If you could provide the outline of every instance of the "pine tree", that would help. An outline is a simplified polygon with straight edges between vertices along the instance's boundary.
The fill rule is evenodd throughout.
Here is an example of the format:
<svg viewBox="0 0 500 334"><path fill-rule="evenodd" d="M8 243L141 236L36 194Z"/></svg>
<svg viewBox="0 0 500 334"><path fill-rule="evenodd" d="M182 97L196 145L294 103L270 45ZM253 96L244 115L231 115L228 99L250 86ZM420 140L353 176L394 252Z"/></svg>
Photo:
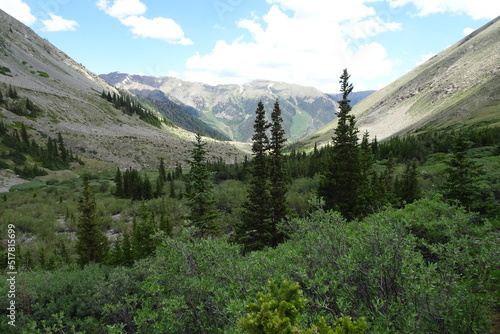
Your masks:
<svg viewBox="0 0 500 334"><path fill-rule="evenodd" d="M159 175L158 177L161 183L161 184L165 184L165 183L167 180L167 175L165 166L163 157L162 159L161 157L160 160L159 171Z"/></svg>
<svg viewBox="0 0 500 334"><path fill-rule="evenodd" d="M468 140L466 134L457 134L452 150L452 158L446 163L448 167L447 167L446 171L448 175L447 179L444 185L444 196L448 199L457 201L469 210L471 210L474 205L475 200L479 191L477 184L477 181L480 174L480 168L468 157L468 151L472 146L472 142Z"/></svg>
<svg viewBox="0 0 500 334"><path fill-rule="evenodd" d="M186 178L186 196L188 200L188 205L191 209L190 218L191 222L199 229L201 236L213 235L217 232L214 220L217 216L217 212L215 208L215 204L212 193L213 185L210 179L210 175L207 164L206 157L207 152L205 148L206 144L202 142L201 134L197 134L193 149L191 152L191 158L188 162L190 166L190 170Z"/></svg>
<svg viewBox="0 0 500 334"><path fill-rule="evenodd" d="M58 147L61 160L65 162L69 162L68 155L68 153L65 147L64 141L61 133L59 131L58 136Z"/></svg>
<svg viewBox="0 0 500 334"><path fill-rule="evenodd" d="M269 178L268 158L267 153L269 146L269 140L266 132L269 127L265 117L265 112L263 102L259 101L256 112L256 118L254 124L254 129L252 151L254 156L250 164L250 187L246 202L244 204L244 213L241 225L237 226L235 238L240 243L244 245L244 252L252 251L262 249L267 246L274 246L277 233L276 227L272 221L273 214L271 204L271 192Z"/></svg>
<svg viewBox="0 0 500 334"><path fill-rule="evenodd" d="M108 248L108 245L106 237L100 229L98 217L96 215L96 203L93 192L89 184L89 176L85 175L83 179L83 192L78 202L78 210L80 214L77 225L76 236L77 234L76 252L79 257L78 263L82 266L91 263L98 263L103 262L106 256Z"/></svg>
<svg viewBox="0 0 500 334"><path fill-rule="evenodd" d="M142 191L142 199L145 200L149 200L153 198L153 192L151 183L148 176L145 174L141 183Z"/></svg>
<svg viewBox="0 0 500 334"><path fill-rule="evenodd" d="M364 180L362 176L362 166L360 160L360 154L355 117L350 114L351 108L348 97L354 88L349 82L350 75L345 69L340 77L341 91L343 95L343 99L339 101L338 124L334 132L332 153L327 161L326 166L317 194L325 199L325 208L337 210L343 214L346 218L351 219L359 216L364 209L360 203L359 198Z"/></svg>
<svg viewBox="0 0 500 334"><path fill-rule="evenodd" d="M404 172L403 177L399 185L399 196L403 202L409 204L420 198L420 189L418 181L417 161L415 158L410 161L406 163L406 167Z"/></svg>
<svg viewBox="0 0 500 334"><path fill-rule="evenodd" d="M284 145L286 141L285 132L282 126L283 120L281 116L281 110L278 102L276 99L271 117L270 157L269 161L270 163L270 188L272 215L272 225L276 226L281 221L286 217L288 210L286 202L286 194L288 190L288 182L286 172L284 166L284 158L282 153ZM274 245L276 245L283 240L280 235L276 234L272 243Z"/></svg>
<svg viewBox="0 0 500 334"><path fill-rule="evenodd" d="M148 211L144 203L140 207L140 218L138 221L134 219L133 226L131 244L132 254L134 260L138 260L154 255L156 247L156 242L154 236L156 232L156 228L155 224L154 219Z"/></svg>
<svg viewBox="0 0 500 334"><path fill-rule="evenodd" d="M124 198L125 197L124 190L123 179L122 174L119 167L117 167L117 170L115 174L115 178L114 181L116 186L115 195L116 196L120 198Z"/></svg>

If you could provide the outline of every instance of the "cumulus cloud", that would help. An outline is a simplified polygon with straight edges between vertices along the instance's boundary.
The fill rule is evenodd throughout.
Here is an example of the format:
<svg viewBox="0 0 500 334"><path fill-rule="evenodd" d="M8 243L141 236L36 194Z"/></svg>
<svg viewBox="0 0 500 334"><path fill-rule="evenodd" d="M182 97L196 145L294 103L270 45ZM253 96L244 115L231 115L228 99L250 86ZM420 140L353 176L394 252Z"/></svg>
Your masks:
<svg viewBox="0 0 500 334"><path fill-rule="evenodd" d="M148 7L139 0L113 0L112 4L107 0L98 0L96 4L98 8L107 14L115 18L119 19L121 23L130 28L135 37L142 38L150 38L162 40L168 43L173 44L189 45L194 43L189 38L185 38L182 28L173 19L160 17L149 19L141 15L146 13Z"/></svg>
<svg viewBox="0 0 500 334"><path fill-rule="evenodd" d="M459 0L461 1L453 0L388 0L391 6L395 8L411 4L416 8L418 12L417 15L422 16L438 13L445 13L464 14L476 19L494 19L500 12L500 1L482 0Z"/></svg>
<svg viewBox="0 0 500 334"><path fill-rule="evenodd" d="M10 15L23 23L27 25L33 25L37 20L35 16L31 14L31 8L25 3L21 0L2 0L0 3L0 8Z"/></svg>
<svg viewBox="0 0 500 334"><path fill-rule="evenodd" d="M356 19L352 20L347 24L343 28L345 34L353 38L359 39L364 38L372 37L384 32L391 31L401 30L403 24L394 22L384 22L381 18L377 17L373 17L361 21Z"/></svg>
<svg viewBox="0 0 500 334"><path fill-rule="evenodd" d="M139 0L114 0L111 6L108 0L99 0L96 4L99 9L103 11L107 14L115 18L119 19L123 19L129 16L135 15L135 16L144 14L148 8Z"/></svg>
<svg viewBox="0 0 500 334"><path fill-rule="evenodd" d="M341 12L336 3L334 12L331 1L310 0L315 4L301 1L268 0L272 5L269 11L261 18L257 17L240 21L236 24L252 38L243 37L230 42L219 40L208 54L196 54L188 59L186 63L188 70L184 75L185 80L200 81L213 84L228 83L246 83L249 77L289 82L316 87L326 92L334 92L338 90L338 77L344 68L348 68L352 75L353 80L365 78L371 79L387 75L394 64L388 58L384 45L363 40L351 43L356 38L376 35L384 31L400 29L398 24L389 24L375 18L363 20L364 16L374 14L373 9L363 6L361 1L354 1L348 6L359 9L358 13L329 15L335 12ZM359 28L357 24L366 24Z"/></svg>
<svg viewBox="0 0 500 334"><path fill-rule="evenodd" d="M67 31L74 31L79 25L76 21L72 20L67 20L63 18L52 13L49 13L49 15L50 19L46 20L41 20L44 25L40 30L48 32Z"/></svg>
<svg viewBox="0 0 500 334"><path fill-rule="evenodd" d="M464 36L467 36L476 30L472 28L465 28L463 31Z"/></svg>
<svg viewBox="0 0 500 334"><path fill-rule="evenodd" d="M130 28L132 33L137 37L158 39L174 44L188 45L194 43L189 39L184 37L184 33L181 27L174 21L172 19L159 17L152 19L148 19L142 16L130 16L121 20L122 23Z"/></svg>

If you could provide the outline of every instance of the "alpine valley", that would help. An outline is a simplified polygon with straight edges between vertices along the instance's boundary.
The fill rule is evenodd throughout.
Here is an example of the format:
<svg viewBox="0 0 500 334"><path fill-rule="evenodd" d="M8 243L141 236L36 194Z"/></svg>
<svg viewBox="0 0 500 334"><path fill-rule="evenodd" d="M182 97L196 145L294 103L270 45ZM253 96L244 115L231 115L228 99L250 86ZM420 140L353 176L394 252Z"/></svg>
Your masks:
<svg viewBox="0 0 500 334"><path fill-rule="evenodd" d="M500 19L495 19L379 91L353 92L348 68L331 81L340 83L340 96L291 83L257 80L241 85L212 86L171 77L157 77L116 72L97 76L5 12L0 13L0 271L0 333L24 334L89 333L129 334L186 333L321 333L369 334L422 333L460 334L500 332ZM131 1L113 1L123 7Z"/></svg>

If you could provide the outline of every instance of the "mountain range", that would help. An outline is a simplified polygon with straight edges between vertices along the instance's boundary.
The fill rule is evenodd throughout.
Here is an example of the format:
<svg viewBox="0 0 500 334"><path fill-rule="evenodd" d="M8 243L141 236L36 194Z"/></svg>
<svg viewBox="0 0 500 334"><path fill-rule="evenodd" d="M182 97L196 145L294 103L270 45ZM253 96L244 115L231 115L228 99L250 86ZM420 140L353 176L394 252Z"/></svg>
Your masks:
<svg viewBox="0 0 500 334"><path fill-rule="evenodd" d="M281 82L262 80L257 80L241 85L220 85L214 86L201 83L184 81L174 77L157 77L114 72L114 73L99 75L110 84L118 88L126 90L134 94L162 101L173 101L183 106L190 112L214 128L219 130L233 140L247 142L251 140L255 111L258 101L262 100L269 117L274 103L278 99L283 117L283 125L289 141L292 142L314 132L335 118L338 96L326 94L313 87L307 87ZM357 99L362 99L374 91L356 92Z"/></svg>
<svg viewBox="0 0 500 334"><path fill-rule="evenodd" d="M129 115L114 107L112 103L101 96L103 92L118 96L124 96L129 94L118 90L39 36L31 29L0 10L0 91L6 96L9 89L15 89L20 98L14 100L6 99L6 103L0 105L0 117L9 127L14 128L21 123L25 124L34 138L50 137L55 138L59 132L65 137L68 147L84 157L128 167L153 167L157 165L159 156L163 157L168 165L173 166L178 163L184 163L189 155L190 142L194 140L194 134L168 121L159 127L151 125L136 115ZM207 139L211 158L220 157L227 161L234 161L235 157L243 157L244 153L234 145L226 142ZM14 112L14 106L18 105L23 106L28 100L40 110L36 118ZM151 103L143 106L152 114L162 117L158 109L169 109L168 105L159 107ZM186 120L190 115L181 108L171 106L176 112L183 113L182 119ZM197 132L198 126L194 126L192 132Z"/></svg>
<svg viewBox="0 0 500 334"><path fill-rule="evenodd" d="M9 89L15 89L21 98L0 103L0 119L13 129L24 123L34 138L56 137L59 132L65 137L68 146L85 158L109 162L115 165L137 167L155 167L162 156L169 166L185 162L194 137L194 132L202 132L220 140L205 138L210 157L232 161L249 153L249 141L252 135L254 114L258 100L263 100L268 115L272 110L273 102L278 100L283 111L284 127L290 143L298 139L297 147L310 148L316 143L322 145L331 141L335 124L338 95L326 94L314 88L274 81L258 80L242 85L223 85L215 86L185 81L171 77L155 77L114 72L99 76L91 72L17 20L0 10L0 91L5 97ZM352 103L359 102L353 107L360 129L379 139L437 128L457 127L463 124L496 125L500 123L500 19L497 18L377 92L360 92L351 95ZM110 100L102 97L107 94L135 99L148 113L165 120L160 126L152 125L137 115L130 115L116 108ZM35 118L15 112L15 106L28 101L41 111Z"/></svg>

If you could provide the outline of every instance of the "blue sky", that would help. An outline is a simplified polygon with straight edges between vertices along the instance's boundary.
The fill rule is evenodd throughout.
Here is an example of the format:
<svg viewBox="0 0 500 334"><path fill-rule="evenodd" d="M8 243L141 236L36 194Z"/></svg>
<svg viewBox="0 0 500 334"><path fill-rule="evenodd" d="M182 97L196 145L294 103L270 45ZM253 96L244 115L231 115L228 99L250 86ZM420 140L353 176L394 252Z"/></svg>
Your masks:
<svg viewBox="0 0 500 334"><path fill-rule="evenodd" d="M29 26L37 33L92 71L98 74L116 71L157 76L175 76L181 79L212 84L236 83L241 84L257 79L267 79L317 87L326 93L338 92L338 78L345 67L349 70L356 91L381 88L500 14L500 1L482 0L343 0L131 0L0 0L0 8Z"/></svg>

